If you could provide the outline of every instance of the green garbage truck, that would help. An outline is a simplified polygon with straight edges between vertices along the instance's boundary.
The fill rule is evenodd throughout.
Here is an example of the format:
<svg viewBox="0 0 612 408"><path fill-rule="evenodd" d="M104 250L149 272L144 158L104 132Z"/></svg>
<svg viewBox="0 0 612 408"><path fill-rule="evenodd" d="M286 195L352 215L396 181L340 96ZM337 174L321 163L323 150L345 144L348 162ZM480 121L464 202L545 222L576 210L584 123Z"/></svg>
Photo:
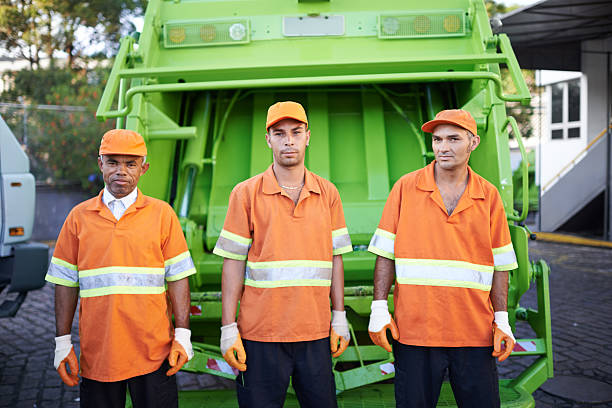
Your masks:
<svg viewBox="0 0 612 408"><path fill-rule="evenodd" d="M305 107L311 123L312 138L305 162L309 169L333 182L340 192L354 251L344 256L345 274L345 303L353 337L349 349L333 363L339 406L349 407L393 406L393 356L370 342L367 332L375 256L366 250L392 186L401 176L433 161L430 136L419 129L441 109L460 108L470 111L476 120L482 143L472 156L469 165L499 189L506 210L519 267L511 272L508 307L512 327L523 324L530 337L519 339L510 359L523 359L524 371L499 382L504 407L534 407L533 392L553 374L549 295L549 269L543 260L531 261L528 255L529 231L522 225L528 210L527 159L523 160L521 211L513 209L513 182L508 142L511 131L525 154L515 119L506 115L505 102L528 103L530 96L507 36L492 32L483 0L440 0L433 2L410 0L268 0L150 0L147 7L142 33L123 38L97 112L98 119L116 118L117 127L138 131L147 141L151 169L139 182L144 193L170 202L180 218L198 273L190 278L195 356L183 370L235 378L219 352L222 259L211 252L223 226L230 192L236 184L265 170L273 158L264 138L267 107L279 100L295 100ZM236 407L233 391L194 391L181 393L181 406ZM523 308L518 301L533 284L537 293L537 308ZM438 406L455 406L450 386L445 385ZM501 70L505 66L515 88L511 93L503 89ZM297 406L296 400L289 397L285 406Z"/></svg>

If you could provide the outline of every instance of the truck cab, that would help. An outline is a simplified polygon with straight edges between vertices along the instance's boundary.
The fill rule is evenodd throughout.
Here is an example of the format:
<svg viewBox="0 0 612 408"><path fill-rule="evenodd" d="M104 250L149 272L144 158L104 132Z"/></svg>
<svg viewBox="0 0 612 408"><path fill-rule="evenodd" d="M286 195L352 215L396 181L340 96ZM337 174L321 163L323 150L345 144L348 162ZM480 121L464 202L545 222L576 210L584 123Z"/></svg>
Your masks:
<svg viewBox="0 0 612 408"><path fill-rule="evenodd" d="M30 172L29 159L5 121L0 116L0 293L6 290L6 294L1 297L5 299L0 304L0 317L10 317L14 316L25 299L28 291L38 289L45 285L44 276L48 266L48 246L40 243L30 242L34 223L35 199L35 178Z"/></svg>

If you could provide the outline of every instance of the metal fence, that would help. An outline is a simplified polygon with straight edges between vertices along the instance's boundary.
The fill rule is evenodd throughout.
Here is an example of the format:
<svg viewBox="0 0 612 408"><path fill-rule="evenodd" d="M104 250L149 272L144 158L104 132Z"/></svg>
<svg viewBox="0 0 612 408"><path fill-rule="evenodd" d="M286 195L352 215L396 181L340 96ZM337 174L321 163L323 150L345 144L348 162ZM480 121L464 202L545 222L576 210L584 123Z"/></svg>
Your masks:
<svg viewBox="0 0 612 408"><path fill-rule="evenodd" d="M96 120L94 112L83 106L39 105L0 102L0 114L23 147L30 160L30 170L34 175L38 183L57 186L78 186L85 191L96 191L103 185L96 161L97 152L101 135L113 126L111 122L101 123Z"/></svg>

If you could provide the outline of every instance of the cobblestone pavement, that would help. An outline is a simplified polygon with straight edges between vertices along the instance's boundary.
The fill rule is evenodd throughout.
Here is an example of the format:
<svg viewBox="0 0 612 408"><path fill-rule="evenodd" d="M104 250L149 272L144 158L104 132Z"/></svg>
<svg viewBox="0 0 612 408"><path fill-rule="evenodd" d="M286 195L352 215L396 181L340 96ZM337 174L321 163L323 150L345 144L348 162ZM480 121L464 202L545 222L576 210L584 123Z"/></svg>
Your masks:
<svg viewBox="0 0 612 408"><path fill-rule="evenodd" d="M530 254L533 259L545 259L551 267L551 292L553 343L555 362L555 374L587 377L612 384L612 348L606 347L612 337L610 313L612 309L612 250L564 245L541 242L530 242ZM64 386L53 367L54 330L53 305L53 285L46 285L43 289L30 293L14 319L0 319L0 408L12 407L78 407L78 387L72 388ZM223 388L233 387L231 382L211 376L179 373L178 381L180 389ZM551 407L574 408L588 406L557 398L538 390L534 393L537 407ZM499 365L500 378L512 378L531 362L524 358L509 360ZM520 301L523 306L535 308L537 304L535 288L531 288ZM533 337L530 329L525 325L517 327L517 337ZM78 353L77 321L75 317L73 340ZM594 407L603 407L608 405L601 404Z"/></svg>
<svg viewBox="0 0 612 408"><path fill-rule="evenodd" d="M530 256L532 260L544 259L551 267L550 284L553 354L555 375L563 375L584 377L604 382L612 385L612 348L608 347L612 333L611 319L612 305L612 249L585 247L535 241L530 243ZM609 407L611 404L586 405L551 396L540 389L533 394L536 400L536 407L558 407L567 408L590 407ZM498 365L501 378L513 378L534 360L523 358L508 360ZM537 309L537 296L534 284L520 301L522 307L531 307ZM534 338L533 332L525 322L517 326L516 338Z"/></svg>

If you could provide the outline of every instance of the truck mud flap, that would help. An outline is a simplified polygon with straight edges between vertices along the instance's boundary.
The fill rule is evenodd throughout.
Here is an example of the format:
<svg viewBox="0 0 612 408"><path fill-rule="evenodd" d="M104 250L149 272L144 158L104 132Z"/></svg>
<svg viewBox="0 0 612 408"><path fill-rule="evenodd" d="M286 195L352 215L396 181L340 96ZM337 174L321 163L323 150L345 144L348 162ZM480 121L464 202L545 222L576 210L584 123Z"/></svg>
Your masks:
<svg viewBox="0 0 612 408"><path fill-rule="evenodd" d="M44 277L48 268L49 256L49 250L48 246L40 243L31 242L22 244L15 245L13 255L3 260L0 264L0 268L2 268L2 276L6 277L10 276L10 283L8 287L8 292L18 292L18 296L13 299L6 299L0 306L0 318L14 316L25 299L28 291L42 288L45 283Z"/></svg>

